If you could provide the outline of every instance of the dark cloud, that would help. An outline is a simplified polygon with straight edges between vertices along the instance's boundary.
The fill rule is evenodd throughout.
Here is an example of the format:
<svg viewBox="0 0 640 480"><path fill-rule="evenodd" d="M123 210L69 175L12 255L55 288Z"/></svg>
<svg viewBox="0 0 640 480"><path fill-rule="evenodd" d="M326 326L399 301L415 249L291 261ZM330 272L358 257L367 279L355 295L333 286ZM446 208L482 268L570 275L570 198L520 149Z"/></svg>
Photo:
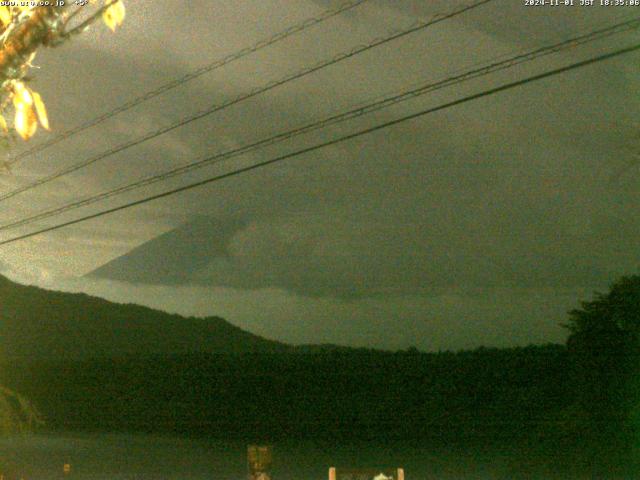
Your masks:
<svg viewBox="0 0 640 480"><path fill-rule="evenodd" d="M322 340L392 345L418 344L430 348L472 345L475 340L497 344L562 339L558 323L584 293L603 288L619 275L637 271L640 221L630 213L639 208L633 171L616 184L608 179L626 161L636 139L632 123L640 105L637 65L625 57L467 104L153 204L22 243L4 251L2 259L29 278L50 278L31 271L54 272L49 283L193 314L220 314L260 334L296 341ZM213 153L243 145L429 79L435 80L485 60L556 41L624 16L616 9L526 9L518 2L494 2L471 13L233 107L14 200L2 215L3 221L43 207L56 205ZM168 2L132 4L127 28L115 35L99 32L59 52L48 52L36 85L49 105L55 128L66 128L223 55L335 3L322 1L296 3L276 1L192 2L188 11L189 31L177 27ZM219 103L421 17L453 8L449 2L374 2L147 103L22 164L2 185L20 184L213 104ZM103 208L305 146L623 45L633 38L627 34L451 88L353 122L337 126L107 202ZM62 278L94 271L92 278L70 283ZM387 340L394 321L402 332ZM57 95L60 78L66 81L65 95Z"/></svg>

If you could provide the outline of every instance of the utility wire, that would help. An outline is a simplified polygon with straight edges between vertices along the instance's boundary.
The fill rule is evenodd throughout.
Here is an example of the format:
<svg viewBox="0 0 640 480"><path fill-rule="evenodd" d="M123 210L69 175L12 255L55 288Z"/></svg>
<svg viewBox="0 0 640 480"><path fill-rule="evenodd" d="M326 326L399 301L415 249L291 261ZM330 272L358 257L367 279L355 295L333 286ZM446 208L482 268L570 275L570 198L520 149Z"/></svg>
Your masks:
<svg viewBox="0 0 640 480"><path fill-rule="evenodd" d="M37 180L29 184L0 195L0 202L74 172L127 149L138 145L181 127L208 116L251 98L303 77L377 47L416 32L427 28L435 24L462 14L475 8L494 0L480 0L446 14L434 16L431 20L424 22L419 22L408 28L377 39L368 44L359 46L352 50L289 75L225 102L214 106L184 118L177 122L133 140L126 142L94 156Z"/></svg>
<svg viewBox="0 0 640 480"><path fill-rule="evenodd" d="M166 197L258 169L292 158L312 152L393 126L436 112L444 110L470 101L485 97L517 87L590 65L636 51L640 50L640 43L633 46L624 48L565 66L551 70L474 94L408 115L386 122L362 130L267 160L202 180L125 204L72 220L8 239L0 242L0 245L4 245L45 233L90 220Z"/></svg>
<svg viewBox="0 0 640 480"><path fill-rule="evenodd" d="M245 154L263 147L273 145L297 136L362 116L398 103L403 102L434 91L515 66L554 53L640 27L640 16L634 19L574 37L555 44L545 46L476 68L463 73L434 82L424 84L420 86L315 122L261 140L253 143L211 156L209 155L203 158L158 174L143 178L128 184L48 210L0 226L0 231L11 229L22 226L105 200L112 197L147 186L214 164Z"/></svg>
<svg viewBox="0 0 640 480"><path fill-rule="evenodd" d="M160 86L118 106L82 124L61 133L51 139L21 153L6 163L10 166L27 157L44 150L62 141L99 124L138 105L188 82L281 41L289 37L363 4L370 0L349 0L338 7L327 10L316 17L309 18L301 22L256 43L184 75Z"/></svg>

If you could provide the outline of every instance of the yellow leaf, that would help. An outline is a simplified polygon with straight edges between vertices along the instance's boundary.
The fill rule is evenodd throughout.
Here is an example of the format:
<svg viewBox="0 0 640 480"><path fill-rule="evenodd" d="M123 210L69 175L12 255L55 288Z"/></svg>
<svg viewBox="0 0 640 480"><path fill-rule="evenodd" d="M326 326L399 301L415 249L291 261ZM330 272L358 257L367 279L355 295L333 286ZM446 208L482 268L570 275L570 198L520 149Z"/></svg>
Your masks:
<svg viewBox="0 0 640 480"><path fill-rule="evenodd" d="M123 22L125 15L125 9L124 4L122 0L118 0L109 6L103 13L103 19L106 25L113 31Z"/></svg>
<svg viewBox="0 0 640 480"><path fill-rule="evenodd" d="M50 130L49 125L48 118L45 106L40 95L36 92L32 92L32 95L36 112L40 123L46 130Z"/></svg>
<svg viewBox="0 0 640 480"><path fill-rule="evenodd" d="M33 103L33 99L29 90L22 82L16 82L14 88L13 102L16 109L21 109L26 107L30 107Z"/></svg>
<svg viewBox="0 0 640 480"><path fill-rule="evenodd" d="M10 11L8 7L3 5L4 6L0 6L0 22L4 25L2 26L6 26L12 22L12 16Z"/></svg>
<svg viewBox="0 0 640 480"><path fill-rule="evenodd" d="M36 115L30 105L25 107L16 109L15 116L15 128L19 135L25 140L27 140L33 136L37 129L37 120Z"/></svg>
<svg viewBox="0 0 640 480"><path fill-rule="evenodd" d="M0 127L4 133L8 133L8 128L7 123L4 117L0 113Z"/></svg>

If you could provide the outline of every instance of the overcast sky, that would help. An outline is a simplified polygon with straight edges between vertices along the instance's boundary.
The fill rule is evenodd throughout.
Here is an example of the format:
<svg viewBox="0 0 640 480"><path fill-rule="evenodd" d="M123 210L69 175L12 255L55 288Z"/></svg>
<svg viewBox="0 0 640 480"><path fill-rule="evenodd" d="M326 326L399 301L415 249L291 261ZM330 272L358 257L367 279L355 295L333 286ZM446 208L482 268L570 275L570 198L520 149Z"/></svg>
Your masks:
<svg viewBox="0 0 640 480"><path fill-rule="evenodd" d="M141 303L180 314L222 316L238 326L270 338L297 343L325 342L392 348L450 349L564 341L565 312L624 274L638 273L640 168L633 166L615 181L610 178L640 151L639 55L632 54L446 110L275 165L125 211L0 248L2 271L15 281L98 295L116 301ZM215 153L225 151L430 80L437 80L499 57L545 45L640 14L638 8L525 7L521 0L496 0L470 12L288 84L4 202L1 224ZM47 104L54 135L175 78L341 3L313 0L127 0L127 21L114 35L101 25L67 45L38 54L33 84ZM0 189L4 192L160 127L435 14L449 12L464 1L370 0L361 6L165 94L21 162L0 178ZM584 46L447 89L341 125L21 229L1 233L4 239L271 157L503 83L638 42L638 31ZM49 138L40 131L30 146Z"/></svg>

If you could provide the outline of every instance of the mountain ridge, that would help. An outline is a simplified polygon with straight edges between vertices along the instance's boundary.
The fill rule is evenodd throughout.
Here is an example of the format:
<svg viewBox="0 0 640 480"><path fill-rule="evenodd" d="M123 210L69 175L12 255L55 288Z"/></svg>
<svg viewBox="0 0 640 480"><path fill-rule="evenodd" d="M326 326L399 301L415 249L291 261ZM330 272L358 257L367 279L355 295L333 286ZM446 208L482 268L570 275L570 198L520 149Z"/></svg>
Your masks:
<svg viewBox="0 0 640 480"><path fill-rule="evenodd" d="M111 260L86 274L86 278L98 278L148 284L179 285L186 282L207 285L212 284L199 276L214 259L224 259L228 257L227 246L233 235L247 225L247 221L235 217L222 219L205 216L198 216L183 224L149 240L122 255Z"/></svg>
<svg viewBox="0 0 640 480"><path fill-rule="evenodd" d="M281 342L271 340L249 333L219 317L186 317L157 310L142 305L117 303L82 293L69 293L18 284L0 274L0 356L4 358L41 358L80 359L135 355L206 353L274 353L290 351L293 347Z"/></svg>

